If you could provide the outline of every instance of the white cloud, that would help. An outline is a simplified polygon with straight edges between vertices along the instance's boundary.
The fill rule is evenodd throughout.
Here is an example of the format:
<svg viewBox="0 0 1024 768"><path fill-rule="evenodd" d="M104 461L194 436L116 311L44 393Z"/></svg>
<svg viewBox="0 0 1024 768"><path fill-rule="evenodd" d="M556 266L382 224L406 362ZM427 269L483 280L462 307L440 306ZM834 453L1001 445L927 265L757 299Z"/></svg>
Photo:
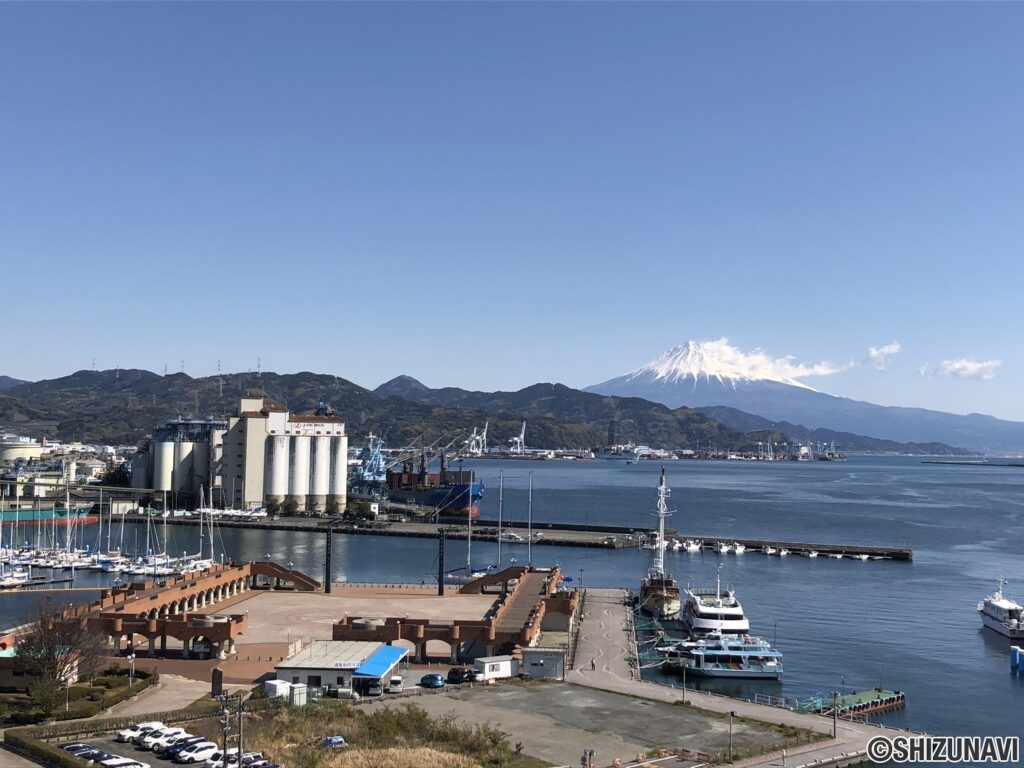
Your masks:
<svg viewBox="0 0 1024 768"><path fill-rule="evenodd" d="M964 379L990 380L995 378L997 369L1002 365L1002 360L996 359L985 361L977 361L972 358L963 358L952 360L944 360L938 365L937 374L948 378Z"/></svg>
<svg viewBox="0 0 1024 768"><path fill-rule="evenodd" d="M891 359L901 351L901 346L897 340L891 343L881 347L869 347L868 357L866 362L868 362L875 368L879 370L885 370L891 361Z"/></svg>

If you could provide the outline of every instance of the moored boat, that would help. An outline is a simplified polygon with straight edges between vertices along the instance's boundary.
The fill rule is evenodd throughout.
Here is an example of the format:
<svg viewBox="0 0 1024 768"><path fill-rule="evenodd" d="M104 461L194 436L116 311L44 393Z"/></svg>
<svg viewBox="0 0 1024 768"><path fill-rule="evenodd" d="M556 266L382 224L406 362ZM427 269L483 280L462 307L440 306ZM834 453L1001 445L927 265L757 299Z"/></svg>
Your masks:
<svg viewBox="0 0 1024 768"><path fill-rule="evenodd" d="M640 610L656 617L670 619L679 617L681 606L679 585L673 577L666 572L664 565L664 546L660 543L665 541L665 519L669 515L666 501L671 491L666 485L664 468L662 467L658 489L658 509L657 513L659 524L657 541L651 565L641 582L639 597L639 606Z"/></svg>
<svg viewBox="0 0 1024 768"><path fill-rule="evenodd" d="M722 591L719 565L715 588L700 588L686 587L685 592L685 601L682 612L682 618L691 633L698 637L714 633L731 634L747 634L750 628L749 621L744 615L743 609L732 590Z"/></svg>
<svg viewBox="0 0 1024 768"><path fill-rule="evenodd" d="M748 635L733 636L714 633L695 642L681 643L662 663L663 671L710 677L755 679L780 679L783 673L782 654L771 646L766 640Z"/></svg>

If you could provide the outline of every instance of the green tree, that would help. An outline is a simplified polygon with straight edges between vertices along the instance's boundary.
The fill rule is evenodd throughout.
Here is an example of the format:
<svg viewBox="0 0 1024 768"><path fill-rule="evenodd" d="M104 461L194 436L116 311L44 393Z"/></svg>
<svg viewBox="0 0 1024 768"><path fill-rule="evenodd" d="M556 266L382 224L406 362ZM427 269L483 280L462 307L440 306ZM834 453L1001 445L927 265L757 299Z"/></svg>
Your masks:
<svg viewBox="0 0 1024 768"><path fill-rule="evenodd" d="M286 515L294 515L298 512L299 506L298 501L294 498L289 498L282 504L282 509Z"/></svg>
<svg viewBox="0 0 1024 768"><path fill-rule="evenodd" d="M265 504L267 513L272 515L277 514L281 511L282 505L279 499L274 498L267 501L266 506Z"/></svg>
<svg viewBox="0 0 1024 768"><path fill-rule="evenodd" d="M66 620L59 616L51 597L35 604L32 618L19 632L15 655L15 669L29 678L27 692L30 702L46 716L50 715L64 698L63 689L73 677L93 675L105 653L105 642L103 634L87 626L82 627L77 620Z"/></svg>

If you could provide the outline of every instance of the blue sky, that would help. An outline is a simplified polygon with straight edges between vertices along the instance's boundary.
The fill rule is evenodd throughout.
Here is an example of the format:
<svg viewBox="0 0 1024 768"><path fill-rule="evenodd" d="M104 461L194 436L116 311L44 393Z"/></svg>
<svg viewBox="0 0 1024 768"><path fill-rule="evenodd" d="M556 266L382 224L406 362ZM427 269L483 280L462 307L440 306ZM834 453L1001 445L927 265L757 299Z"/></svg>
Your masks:
<svg viewBox="0 0 1024 768"><path fill-rule="evenodd" d="M371 388L400 373L434 386L513 390L543 380L584 387L636 368L678 343L726 338L737 349L838 371L802 379L822 391L875 402L1024 419L1021 319L1024 227L1024 56L1022 4L885 3L215 4L20 4L0 4L0 250L4 264L5 341L0 373L36 381L93 366L180 370L196 376L251 369L330 372Z"/></svg>

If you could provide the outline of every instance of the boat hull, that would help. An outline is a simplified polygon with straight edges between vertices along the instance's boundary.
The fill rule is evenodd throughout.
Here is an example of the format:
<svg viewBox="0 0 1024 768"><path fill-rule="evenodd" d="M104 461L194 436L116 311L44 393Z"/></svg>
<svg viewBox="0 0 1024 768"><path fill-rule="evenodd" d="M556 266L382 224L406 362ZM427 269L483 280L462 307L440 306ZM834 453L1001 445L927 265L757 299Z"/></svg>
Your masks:
<svg viewBox="0 0 1024 768"><path fill-rule="evenodd" d="M388 499L392 502L432 508L443 517L478 518L480 511L479 505L483 492L482 483L460 483L456 484L419 488L397 488L388 490Z"/></svg>
<svg viewBox="0 0 1024 768"><path fill-rule="evenodd" d="M1010 627L983 612L979 611L984 627L1005 637L1012 640L1024 640L1024 627Z"/></svg>
<svg viewBox="0 0 1024 768"><path fill-rule="evenodd" d="M7 526L18 526L33 525L45 523L50 524L55 522L59 525L66 525L73 522L84 523L95 523L99 520L98 515L92 514L93 505L73 507L69 510L64 508L5 510L0 514L0 525Z"/></svg>

